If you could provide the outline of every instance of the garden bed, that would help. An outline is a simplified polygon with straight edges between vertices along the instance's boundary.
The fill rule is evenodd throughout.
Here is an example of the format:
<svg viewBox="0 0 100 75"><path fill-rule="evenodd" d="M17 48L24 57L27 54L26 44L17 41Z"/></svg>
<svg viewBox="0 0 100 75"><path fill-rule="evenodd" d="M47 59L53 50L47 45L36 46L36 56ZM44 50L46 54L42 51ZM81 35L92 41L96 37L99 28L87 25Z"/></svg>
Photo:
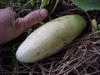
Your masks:
<svg viewBox="0 0 100 75"><path fill-rule="evenodd" d="M1 49L3 50L2 57L3 59L2 64L0 68L0 75L37 75L100 75L100 31L98 30L94 30L91 24L91 20L95 18L96 18L98 24L99 22L100 24L100 11L98 10L88 11L88 12L81 9L74 4L73 3L72 1L68 0L60 0L56 3L58 4L54 7L53 6L49 6L52 5L52 1L51 4L46 7L50 13L49 14L48 18L44 20L44 21L38 24L24 32L23 34L16 39L4 45ZM67 14L78 14L84 17L87 21L87 26L85 30L71 43L70 44L65 46L62 50L54 55L44 59L38 62L33 63L29 64L22 63L16 60L15 54L17 49L19 46L28 35L37 28L46 22L58 17L65 15L69 15ZM8 4L2 5L0 6L5 7L10 6L14 8L14 9L20 16L24 16L31 11L38 9L39 9L39 3L37 3L34 7L34 8L29 4L24 4L28 1L26 0L20 0L12 2L13 0Z"/></svg>

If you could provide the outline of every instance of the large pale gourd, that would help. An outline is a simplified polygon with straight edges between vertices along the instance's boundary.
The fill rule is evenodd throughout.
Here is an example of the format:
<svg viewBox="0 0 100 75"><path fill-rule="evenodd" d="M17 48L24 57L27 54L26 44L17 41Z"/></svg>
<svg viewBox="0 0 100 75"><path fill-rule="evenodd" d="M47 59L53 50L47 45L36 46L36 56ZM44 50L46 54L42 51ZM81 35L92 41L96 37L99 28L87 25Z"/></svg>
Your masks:
<svg viewBox="0 0 100 75"><path fill-rule="evenodd" d="M47 57L61 50L62 46L63 48L65 44L69 44L73 39L79 35L82 30L86 27L86 22L84 18L78 15L66 15L68 16L64 16L53 20L52 21L45 24L37 29L28 36L25 41L21 44L16 53L16 56L18 60L22 62L29 63L35 62Z"/></svg>

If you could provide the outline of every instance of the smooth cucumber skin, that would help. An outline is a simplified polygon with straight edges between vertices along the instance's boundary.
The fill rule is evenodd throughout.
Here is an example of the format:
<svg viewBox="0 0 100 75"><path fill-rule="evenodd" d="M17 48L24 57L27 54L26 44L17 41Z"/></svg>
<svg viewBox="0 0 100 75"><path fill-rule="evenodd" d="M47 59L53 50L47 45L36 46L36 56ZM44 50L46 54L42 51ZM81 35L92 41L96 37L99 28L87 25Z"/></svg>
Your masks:
<svg viewBox="0 0 100 75"><path fill-rule="evenodd" d="M65 44L69 44L73 39L79 35L82 30L86 27L86 22L84 18L78 15L66 15L68 16L64 16L53 20L52 21L45 24L37 29L28 36L25 41L21 44L16 53L16 56L19 61L26 63L30 63L38 61L51 55L56 53L62 49L60 48L63 48Z"/></svg>

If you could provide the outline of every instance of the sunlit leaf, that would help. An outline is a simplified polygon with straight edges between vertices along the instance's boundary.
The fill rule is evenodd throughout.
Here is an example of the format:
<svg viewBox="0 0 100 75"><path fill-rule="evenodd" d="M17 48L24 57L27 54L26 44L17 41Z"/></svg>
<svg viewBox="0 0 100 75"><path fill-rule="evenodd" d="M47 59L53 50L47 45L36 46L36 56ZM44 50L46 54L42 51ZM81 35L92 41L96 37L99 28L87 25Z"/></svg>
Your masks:
<svg viewBox="0 0 100 75"><path fill-rule="evenodd" d="M96 19L92 19L91 21L92 29L93 33L94 32L98 29L97 24L97 20Z"/></svg>
<svg viewBox="0 0 100 75"><path fill-rule="evenodd" d="M97 28L97 23L96 19L92 19L91 21L92 25L96 30Z"/></svg>

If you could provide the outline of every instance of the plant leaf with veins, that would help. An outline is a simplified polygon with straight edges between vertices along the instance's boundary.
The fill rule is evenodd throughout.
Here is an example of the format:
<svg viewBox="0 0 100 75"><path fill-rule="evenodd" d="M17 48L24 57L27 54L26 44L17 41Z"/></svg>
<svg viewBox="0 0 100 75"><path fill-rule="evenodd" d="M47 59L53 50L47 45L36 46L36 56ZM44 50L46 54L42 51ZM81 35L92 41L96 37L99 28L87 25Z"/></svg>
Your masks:
<svg viewBox="0 0 100 75"><path fill-rule="evenodd" d="M95 9L100 10L100 0L73 0L74 3L81 8L87 10L94 10Z"/></svg>

